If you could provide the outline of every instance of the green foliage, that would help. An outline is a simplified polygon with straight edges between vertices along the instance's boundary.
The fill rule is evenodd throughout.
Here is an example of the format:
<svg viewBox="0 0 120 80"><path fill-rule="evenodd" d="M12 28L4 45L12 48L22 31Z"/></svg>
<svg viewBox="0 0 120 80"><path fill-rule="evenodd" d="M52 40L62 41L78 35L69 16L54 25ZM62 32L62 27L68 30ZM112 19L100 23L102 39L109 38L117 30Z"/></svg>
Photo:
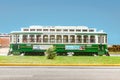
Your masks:
<svg viewBox="0 0 120 80"><path fill-rule="evenodd" d="M56 48L54 46L50 47L49 49L47 49L45 53L46 53L47 57L47 59L54 59L56 55Z"/></svg>

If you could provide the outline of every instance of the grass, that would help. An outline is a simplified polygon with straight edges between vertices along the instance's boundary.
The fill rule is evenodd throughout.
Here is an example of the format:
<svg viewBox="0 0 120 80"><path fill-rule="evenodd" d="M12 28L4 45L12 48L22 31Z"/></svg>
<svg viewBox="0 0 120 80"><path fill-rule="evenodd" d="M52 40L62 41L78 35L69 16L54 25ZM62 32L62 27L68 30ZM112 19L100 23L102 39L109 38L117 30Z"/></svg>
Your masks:
<svg viewBox="0 0 120 80"><path fill-rule="evenodd" d="M29 63L36 64L34 63L41 64L120 64L120 57L114 56L109 57L107 56L94 56L96 57L92 56L58 56L53 60L46 59L46 57L44 56L0 56L0 63Z"/></svg>

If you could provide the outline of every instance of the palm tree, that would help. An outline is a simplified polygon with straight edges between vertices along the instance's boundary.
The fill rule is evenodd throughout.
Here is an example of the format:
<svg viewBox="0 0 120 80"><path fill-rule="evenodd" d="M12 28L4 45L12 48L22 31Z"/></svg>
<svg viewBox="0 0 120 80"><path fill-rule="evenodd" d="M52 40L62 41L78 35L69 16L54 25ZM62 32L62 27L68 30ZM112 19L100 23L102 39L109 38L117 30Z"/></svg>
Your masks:
<svg viewBox="0 0 120 80"><path fill-rule="evenodd" d="M54 59L56 55L56 48L53 46L51 46L51 47L47 49L45 53L46 53L47 57L47 59Z"/></svg>

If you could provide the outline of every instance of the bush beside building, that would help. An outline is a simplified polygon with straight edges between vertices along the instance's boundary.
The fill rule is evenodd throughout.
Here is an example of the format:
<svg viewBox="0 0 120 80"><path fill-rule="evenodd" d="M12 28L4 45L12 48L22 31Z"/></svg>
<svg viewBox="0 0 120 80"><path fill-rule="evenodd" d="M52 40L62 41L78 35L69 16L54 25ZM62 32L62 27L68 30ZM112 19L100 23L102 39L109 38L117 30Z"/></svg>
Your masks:
<svg viewBox="0 0 120 80"><path fill-rule="evenodd" d="M110 52L120 52L120 45L111 45L113 46L109 46L108 49Z"/></svg>
<svg viewBox="0 0 120 80"><path fill-rule="evenodd" d="M10 43L10 38L9 34L0 34L0 46L1 48L8 47L9 47Z"/></svg>

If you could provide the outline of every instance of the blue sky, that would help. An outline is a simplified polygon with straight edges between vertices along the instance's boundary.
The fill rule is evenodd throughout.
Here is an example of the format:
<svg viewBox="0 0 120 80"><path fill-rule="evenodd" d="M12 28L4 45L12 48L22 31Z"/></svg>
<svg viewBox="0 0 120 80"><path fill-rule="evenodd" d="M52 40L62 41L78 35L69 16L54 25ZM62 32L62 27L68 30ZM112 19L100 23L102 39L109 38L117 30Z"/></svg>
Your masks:
<svg viewBox="0 0 120 80"><path fill-rule="evenodd" d="M12 31L20 30L21 27L27 27L31 25L51 25L55 26L59 25L75 26L82 25L87 26L91 28L96 28L99 30L104 30L108 35L108 43L111 44L120 44L120 38L119 34L120 30L120 0L0 0L0 32L3 33L9 33Z"/></svg>

